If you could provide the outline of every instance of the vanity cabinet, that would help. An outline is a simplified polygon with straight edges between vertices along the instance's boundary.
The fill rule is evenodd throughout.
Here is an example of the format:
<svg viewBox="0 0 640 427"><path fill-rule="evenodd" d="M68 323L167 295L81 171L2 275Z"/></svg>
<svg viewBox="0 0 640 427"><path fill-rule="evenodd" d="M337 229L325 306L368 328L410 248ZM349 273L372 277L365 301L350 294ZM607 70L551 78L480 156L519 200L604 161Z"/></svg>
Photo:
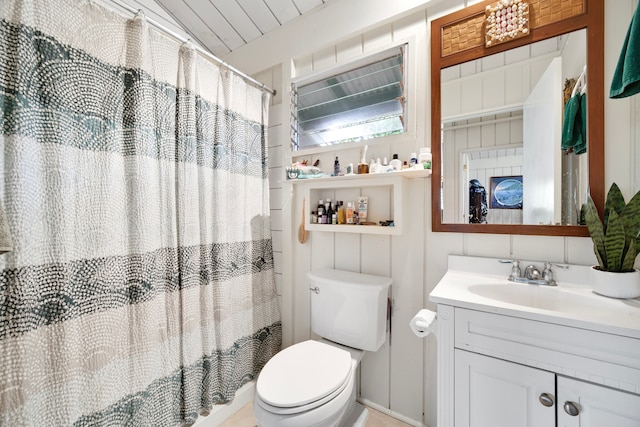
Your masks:
<svg viewBox="0 0 640 427"><path fill-rule="evenodd" d="M555 405L547 406L540 403L538 396L544 396L545 402L553 402L555 394L555 378L553 373L462 350L455 350L455 427L483 427L510 426L549 427L555 425Z"/></svg>
<svg viewBox="0 0 640 427"><path fill-rule="evenodd" d="M570 427L600 426L635 427L640 426L640 395L633 394L555 374L551 372L463 350L455 349L455 427L487 427L504 426L551 427L555 426Z"/></svg>
<svg viewBox="0 0 640 427"><path fill-rule="evenodd" d="M590 383L579 381L558 375L557 380L557 391L558 401L563 408L557 407L558 419L558 426L567 427L609 426L624 427L640 427L640 395L629 393ZM577 416L572 416L570 408L565 408L566 402L573 402L579 412Z"/></svg>
<svg viewBox="0 0 640 427"><path fill-rule="evenodd" d="M507 315L439 304L438 311L438 427L493 427L498 426L521 427L636 427L640 426L640 339L598 331Z"/></svg>

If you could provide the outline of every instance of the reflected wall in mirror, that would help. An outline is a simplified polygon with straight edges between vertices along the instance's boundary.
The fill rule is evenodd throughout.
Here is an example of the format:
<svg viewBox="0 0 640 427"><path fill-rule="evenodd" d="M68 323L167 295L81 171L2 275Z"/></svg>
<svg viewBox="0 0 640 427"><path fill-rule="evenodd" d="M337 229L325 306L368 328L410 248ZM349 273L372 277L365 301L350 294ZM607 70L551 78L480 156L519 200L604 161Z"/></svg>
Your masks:
<svg viewBox="0 0 640 427"><path fill-rule="evenodd" d="M451 66L441 70L442 178L442 217L444 223L459 223L579 225L581 207L585 201L588 185L588 153L584 150L561 146L563 122L564 86L571 93L576 88L576 97L585 96L586 87L580 78L586 63L586 30L578 30L573 32L482 58ZM522 185L514 185L499 192L513 202L517 198L519 203L501 204L491 180L513 175L522 176ZM581 115L575 115L576 120L566 122L581 126ZM483 188L486 194L484 198L477 197Z"/></svg>
<svg viewBox="0 0 640 427"><path fill-rule="evenodd" d="M603 123L603 0L571 0L572 14L557 19L542 16L541 11L553 6L550 0L530 1L531 35L490 49L484 47L481 21L488 2L480 3L432 22L432 149L434 160L432 186L433 230L437 231L586 236L586 227L581 226L580 209L589 190L601 211L604 198ZM588 124L583 131L588 144L586 150L576 143L580 138L569 139L562 147L563 108L575 87L576 100L584 99L585 119ZM501 197L510 199L508 204L500 205L495 196L496 187L490 184L511 176L522 177L522 184L517 180L502 180L515 185L498 187ZM463 28L469 39L461 45L452 35L463 33ZM521 203L514 202L520 196Z"/></svg>

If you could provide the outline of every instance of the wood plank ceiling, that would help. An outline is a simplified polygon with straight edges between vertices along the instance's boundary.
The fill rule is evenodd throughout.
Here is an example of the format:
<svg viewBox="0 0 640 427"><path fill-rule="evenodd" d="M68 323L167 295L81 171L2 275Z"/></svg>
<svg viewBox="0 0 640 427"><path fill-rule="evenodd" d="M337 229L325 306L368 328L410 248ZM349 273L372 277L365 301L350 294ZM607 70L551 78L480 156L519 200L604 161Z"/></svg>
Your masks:
<svg viewBox="0 0 640 427"><path fill-rule="evenodd" d="M155 2L174 18L194 40L218 57L223 57L224 55L315 8L323 5L327 0L155 0Z"/></svg>

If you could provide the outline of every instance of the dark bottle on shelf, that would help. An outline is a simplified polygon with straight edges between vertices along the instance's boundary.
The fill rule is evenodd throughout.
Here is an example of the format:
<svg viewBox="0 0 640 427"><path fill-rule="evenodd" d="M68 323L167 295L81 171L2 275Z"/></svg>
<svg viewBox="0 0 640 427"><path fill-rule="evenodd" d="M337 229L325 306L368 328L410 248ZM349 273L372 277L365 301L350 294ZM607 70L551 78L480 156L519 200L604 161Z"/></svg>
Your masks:
<svg viewBox="0 0 640 427"><path fill-rule="evenodd" d="M333 212L334 214L333 208L331 203L331 199L327 199L328 204L326 208L326 212L327 220L325 223L326 224L331 224L332 222Z"/></svg>
<svg viewBox="0 0 640 427"><path fill-rule="evenodd" d="M323 200L321 198L317 207L317 221L319 224L323 224L324 219L326 219L325 212L325 208Z"/></svg>

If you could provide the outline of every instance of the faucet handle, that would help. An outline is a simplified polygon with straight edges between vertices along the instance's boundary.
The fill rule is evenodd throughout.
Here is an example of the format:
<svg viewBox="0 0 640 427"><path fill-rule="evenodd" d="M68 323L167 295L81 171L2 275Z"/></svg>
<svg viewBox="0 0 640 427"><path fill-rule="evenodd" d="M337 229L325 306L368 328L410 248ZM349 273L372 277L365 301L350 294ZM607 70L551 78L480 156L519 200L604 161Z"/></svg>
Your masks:
<svg viewBox="0 0 640 427"><path fill-rule="evenodd" d="M513 260L499 260L500 263L511 263L512 265L511 273L508 279L511 280L522 277L521 273L520 262L519 260L515 259Z"/></svg>
<svg viewBox="0 0 640 427"><path fill-rule="evenodd" d="M544 269L542 275L543 279L549 282L555 282L553 278L553 275L552 266L557 267L563 270L569 269L569 265L563 264L558 264L552 263L548 261L544 263Z"/></svg>
<svg viewBox="0 0 640 427"><path fill-rule="evenodd" d="M551 269L552 266L555 267L565 270L569 269L570 266L567 264L562 264L552 263L548 261L544 263L544 269Z"/></svg>

